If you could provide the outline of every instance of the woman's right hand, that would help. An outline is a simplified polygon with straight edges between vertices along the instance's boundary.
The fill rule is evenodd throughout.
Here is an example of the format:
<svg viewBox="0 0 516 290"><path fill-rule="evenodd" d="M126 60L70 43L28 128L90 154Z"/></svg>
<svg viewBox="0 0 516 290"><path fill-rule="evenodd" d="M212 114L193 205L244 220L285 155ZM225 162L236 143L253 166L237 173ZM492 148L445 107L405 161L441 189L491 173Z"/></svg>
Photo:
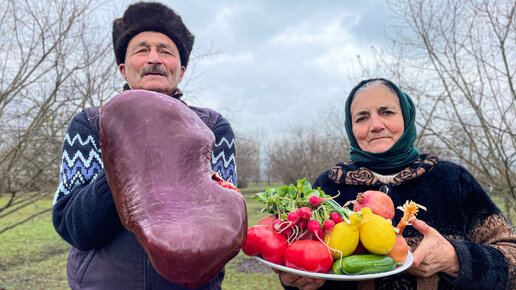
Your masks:
<svg viewBox="0 0 516 290"><path fill-rule="evenodd" d="M282 283L286 286L289 286L296 287L303 290L307 290L318 289L324 284L325 280L313 278L308 277L300 276L293 274L284 272L280 272L280 279Z"/></svg>
<svg viewBox="0 0 516 290"><path fill-rule="evenodd" d="M420 244L413 253L413 264L407 271L408 273L422 277L428 277L439 272L443 272L453 277L457 277L459 272L459 264L457 255L455 249L452 244L441 235L438 231L431 227L421 220L413 219L411 223L414 229L418 230L424 237Z"/></svg>

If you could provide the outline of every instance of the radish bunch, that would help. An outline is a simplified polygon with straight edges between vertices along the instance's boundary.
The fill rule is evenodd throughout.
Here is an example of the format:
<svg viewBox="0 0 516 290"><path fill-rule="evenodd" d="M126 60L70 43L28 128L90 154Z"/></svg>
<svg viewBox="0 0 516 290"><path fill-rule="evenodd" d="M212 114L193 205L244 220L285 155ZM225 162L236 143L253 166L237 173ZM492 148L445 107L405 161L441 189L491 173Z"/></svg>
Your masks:
<svg viewBox="0 0 516 290"><path fill-rule="evenodd" d="M257 194L253 197L267 206L263 211L267 211L277 219L270 222L271 227L276 233L280 233L286 236L289 244L295 241L300 240L310 239L322 241L326 233L331 232L334 226L341 222L349 222L348 218L350 209L343 208L334 201L332 196L326 194L319 189L313 189L310 183L304 179L297 181L297 185L287 185L275 188L268 188L266 192ZM272 220L267 217L267 221Z"/></svg>
<svg viewBox="0 0 516 290"><path fill-rule="evenodd" d="M336 224L345 222L350 223L348 218L352 211L337 204L330 195L326 195L321 189L313 189L306 179L298 180L297 185L287 185L275 188L269 188L263 193L256 194L253 198L266 205L262 211L270 213L261 219L257 225L249 229L247 239L242 249L248 255L255 256L259 255L264 259L271 262L302 270L325 273L331 268L333 259L333 249L324 242L325 236L332 232Z"/></svg>

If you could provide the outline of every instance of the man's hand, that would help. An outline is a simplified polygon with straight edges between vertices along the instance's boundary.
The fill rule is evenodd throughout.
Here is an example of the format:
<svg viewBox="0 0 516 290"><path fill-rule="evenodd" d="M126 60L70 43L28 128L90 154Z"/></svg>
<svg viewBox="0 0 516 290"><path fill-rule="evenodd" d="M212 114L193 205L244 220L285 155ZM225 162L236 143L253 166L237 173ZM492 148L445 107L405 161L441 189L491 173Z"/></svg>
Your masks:
<svg viewBox="0 0 516 290"><path fill-rule="evenodd" d="M285 285L288 286L296 287L303 290L310 290L317 289L323 285L325 281L325 280L318 279L307 277L299 276L294 274L283 272L281 272L280 275L281 282Z"/></svg>
<svg viewBox="0 0 516 290"><path fill-rule="evenodd" d="M413 264L407 271L411 274L423 277L428 277L439 272L444 272L454 277L458 277L459 266L458 259L454 247L436 230L428 225L423 221L415 219L410 222L414 228L424 235L424 237L417 249L413 253Z"/></svg>

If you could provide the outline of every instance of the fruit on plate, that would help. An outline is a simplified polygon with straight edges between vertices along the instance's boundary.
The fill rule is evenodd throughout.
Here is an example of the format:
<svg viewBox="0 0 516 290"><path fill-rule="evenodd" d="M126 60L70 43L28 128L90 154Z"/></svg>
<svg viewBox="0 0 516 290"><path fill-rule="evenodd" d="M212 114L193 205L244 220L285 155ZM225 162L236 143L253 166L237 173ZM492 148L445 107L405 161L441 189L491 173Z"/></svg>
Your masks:
<svg viewBox="0 0 516 290"><path fill-rule="evenodd" d="M256 256L261 255L266 260L275 264L284 265L284 254L288 246L287 239L283 234L275 232L272 227L259 225L248 228L247 238L242 248L243 252L247 255L252 256Z"/></svg>
<svg viewBox="0 0 516 290"><path fill-rule="evenodd" d="M355 201L352 201L353 205L353 210L356 212L360 211L362 208L366 207L371 208L372 212L385 218L392 220L395 215L395 211L393 201L388 195L383 192L379 191L365 191L367 192L357 194Z"/></svg>
<svg viewBox="0 0 516 290"><path fill-rule="evenodd" d="M394 270L396 267L396 263L391 257L383 255L367 254L361 254L359 255L352 255L335 261L332 268L340 274L369 274L380 273Z"/></svg>
<svg viewBox="0 0 516 290"><path fill-rule="evenodd" d="M339 258L347 256L354 252L358 244L359 240L359 229L361 221L361 217L358 217L357 213L354 213L349 216L350 224L343 222L336 224L331 232L326 233L324 241L332 250L333 256L335 258Z"/></svg>
<svg viewBox="0 0 516 290"><path fill-rule="evenodd" d="M402 218L398 224L396 228L399 230L396 234L396 240L394 245L390 252L387 255L393 258L397 262L404 262L408 254L409 248L407 243L405 239L402 235L404 229L415 216L418 212L420 208L426 210L424 206L418 204L412 201L408 201L402 206L398 207L398 209L402 210L404 214Z"/></svg>
<svg viewBox="0 0 516 290"><path fill-rule="evenodd" d="M331 270L333 263L333 258L327 246L323 242L312 240L299 240L290 244L285 252L285 265L288 267L305 271L323 273L327 273Z"/></svg>
<svg viewBox="0 0 516 290"><path fill-rule="evenodd" d="M370 253L384 255L390 252L394 245L396 237L394 229L392 225L389 221L382 217L371 212L371 209L366 207L361 209L362 215L362 221L359 230L360 240L362 244Z"/></svg>

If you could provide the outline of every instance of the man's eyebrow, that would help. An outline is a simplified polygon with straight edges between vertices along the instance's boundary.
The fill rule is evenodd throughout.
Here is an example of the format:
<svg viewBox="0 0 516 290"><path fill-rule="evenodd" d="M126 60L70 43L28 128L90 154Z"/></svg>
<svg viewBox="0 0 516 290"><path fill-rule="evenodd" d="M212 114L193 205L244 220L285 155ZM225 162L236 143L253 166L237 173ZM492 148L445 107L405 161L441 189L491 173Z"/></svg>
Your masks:
<svg viewBox="0 0 516 290"><path fill-rule="evenodd" d="M160 49L162 48L173 49L173 46L169 44L161 42L157 42L159 43L156 43L156 48ZM150 44L146 41L143 41L136 43L135 47L140 47L145 46L143 47L148 47L152 44Z"/></svg>
<svg viewBox="0 0 516 290"><path fill-rule="evenodd" d="M138 43L137 42L136 47L144 46L148 46L149 45L147 41L142 41Z"/></svg>
<svg viewBox="0 0 516 290"><path fill-rule="evenodd" d="M165 43L157 43L156 47L159 48L167 48L171 49L172 47L172 45Z"/></svg>

